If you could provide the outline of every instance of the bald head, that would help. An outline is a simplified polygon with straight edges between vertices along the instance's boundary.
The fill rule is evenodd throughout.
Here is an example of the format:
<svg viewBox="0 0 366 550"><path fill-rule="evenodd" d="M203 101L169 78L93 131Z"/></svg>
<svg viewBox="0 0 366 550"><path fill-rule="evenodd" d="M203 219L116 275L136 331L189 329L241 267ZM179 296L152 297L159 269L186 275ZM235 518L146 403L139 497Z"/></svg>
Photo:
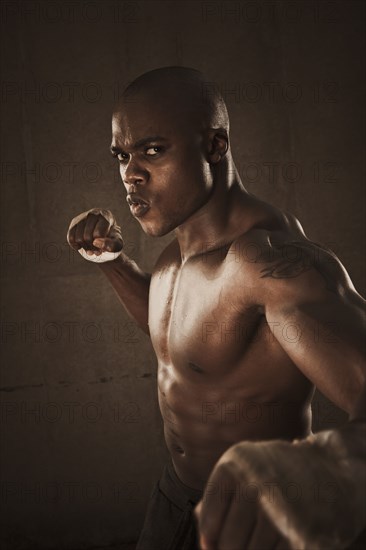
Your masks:
<svg viewBox="0 0 366 550"><path fill-rule="evenodd" d="M204 130L210 128L223 130L229 133L229 120L225 102L216 87L212 86L200 71L191 68L179 67L164 67L144 73L132 82L125 90L120 101L117 105L116 110L120 111L129 103L139 102L148 103L151 107L168 109L176 113L179 118L183 119L198 130Z"/></svg>
<svg viewBox="0 0 366 550"><path fill-rule="evenodd" d="M113 113L111 153L118 159L120 174L130 199L134 197L148 204L149 208L141 214L136 205L132 205L145 232L153 236L161 236L178 227L208 201L216 188L224 188L231 184L231 157L228 138L229 122L226 106L219 92L197 70L180 67L167 67L145 73L132 82L125 90Z"/></svg>

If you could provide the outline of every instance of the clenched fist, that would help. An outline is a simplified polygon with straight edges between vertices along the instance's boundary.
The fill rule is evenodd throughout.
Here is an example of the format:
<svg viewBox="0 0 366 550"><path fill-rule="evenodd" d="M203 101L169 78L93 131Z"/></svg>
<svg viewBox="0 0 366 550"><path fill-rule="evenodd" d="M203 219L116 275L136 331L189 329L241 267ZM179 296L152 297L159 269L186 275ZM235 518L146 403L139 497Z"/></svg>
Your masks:
<svg viewBox="0 0 366 550"><path fill-rule="evenodd" d="M123 247L123 241L120 228L117 224L113 214L108 210L98 208L94 208L79 215L72 220L69 227L67 235L67 240L71 247L76 250L87 260L101 263L114 260L121 254Z"/></svg>
<svg viewBox="0 0 366 550"><path fill-rule="evenodd" d="M365 528L366 445L366 421L356 423L349 423L338 429L319 432L305 439L291 443L278 440L255 442L241 442L228 449L222 456L211 473L202 499L195 510L200 536L201 550L263 549L277 550L289 547L294 550L337 550L347 548Z"/></svg>

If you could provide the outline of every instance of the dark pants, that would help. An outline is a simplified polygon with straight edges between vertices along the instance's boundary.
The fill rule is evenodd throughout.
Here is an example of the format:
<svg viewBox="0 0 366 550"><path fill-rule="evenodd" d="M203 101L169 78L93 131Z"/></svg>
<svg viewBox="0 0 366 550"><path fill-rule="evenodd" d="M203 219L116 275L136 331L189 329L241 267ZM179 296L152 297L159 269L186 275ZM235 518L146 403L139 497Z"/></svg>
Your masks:
<svg viewBox="0 0 366 550"><path fill-rule="evenodd" d="M185 485L178 477L170 460L164 468L161 478L156 484L151 495L142 530L135 550L198 550L197 534L193 511L196 504L201 498L203 493Z"/></svg>

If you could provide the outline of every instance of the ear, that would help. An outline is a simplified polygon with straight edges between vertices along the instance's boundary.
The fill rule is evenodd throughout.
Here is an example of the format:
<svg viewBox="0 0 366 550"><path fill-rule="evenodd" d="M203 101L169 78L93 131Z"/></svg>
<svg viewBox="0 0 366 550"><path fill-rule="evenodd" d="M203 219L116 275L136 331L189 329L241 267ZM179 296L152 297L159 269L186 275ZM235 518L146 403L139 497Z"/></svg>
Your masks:
<svg viewBox="0 0 366 550"><path fill-rule="evenodd" d="M217 164L226 154L228 150L229 146L229 140L228 135L226 129L211 129L209 132L209 139L208 162L211 164Z"/></svg>

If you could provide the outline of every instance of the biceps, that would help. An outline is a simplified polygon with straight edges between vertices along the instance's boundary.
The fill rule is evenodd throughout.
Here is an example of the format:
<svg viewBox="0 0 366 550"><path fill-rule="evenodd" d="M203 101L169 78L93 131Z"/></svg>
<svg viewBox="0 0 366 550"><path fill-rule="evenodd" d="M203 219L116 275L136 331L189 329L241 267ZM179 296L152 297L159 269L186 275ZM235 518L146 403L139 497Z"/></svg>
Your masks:
<svg viewBox="0 0 366 550"><path fill-rule="evenodd" d="M331 304L308 304L273 310L269 309L266 313L267 320L273 334L287 354L302 372L328 397L343 409L349 410L351 403L358 394L360 386L364 380L366 371L364 347L364 337L362 327L362 316L353 308Z"/></svg>

